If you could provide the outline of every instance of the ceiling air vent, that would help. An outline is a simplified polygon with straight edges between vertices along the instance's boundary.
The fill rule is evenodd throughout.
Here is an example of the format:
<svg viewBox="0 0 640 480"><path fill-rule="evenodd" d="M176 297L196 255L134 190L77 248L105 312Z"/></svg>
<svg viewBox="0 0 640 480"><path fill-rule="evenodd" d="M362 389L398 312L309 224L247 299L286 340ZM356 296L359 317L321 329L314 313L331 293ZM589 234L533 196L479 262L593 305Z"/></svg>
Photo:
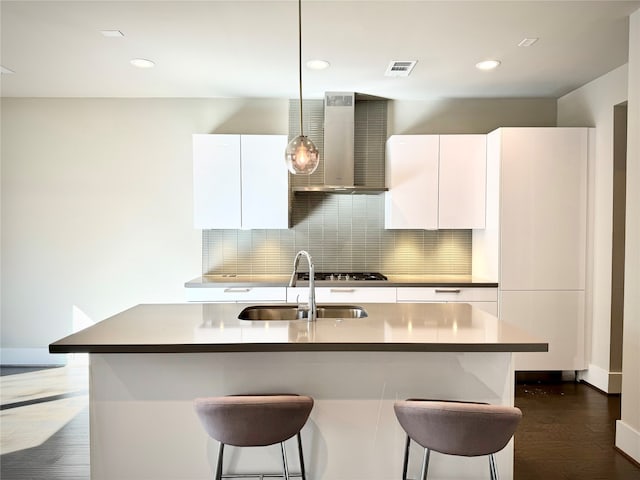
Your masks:
<svg viewBox="0 0 640 480"><path fill-rule="evenodd" d="M397 77L407 77L412 71L417 62L418 61L391 61L387 69L384 76Z"/></svg>

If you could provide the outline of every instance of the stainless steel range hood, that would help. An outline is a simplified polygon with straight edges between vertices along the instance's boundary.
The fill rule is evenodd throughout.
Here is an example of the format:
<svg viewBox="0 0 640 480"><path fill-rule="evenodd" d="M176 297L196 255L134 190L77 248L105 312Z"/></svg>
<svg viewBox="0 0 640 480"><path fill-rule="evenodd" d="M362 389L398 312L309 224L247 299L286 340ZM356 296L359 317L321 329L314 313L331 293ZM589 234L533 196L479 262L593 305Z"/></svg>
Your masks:
<svg viewBox="0 0 640 480"><path fill-rule="evenodd" d="M294 187L294 192L322 192L347 194L364 193L380 193L389 189L383 187L374 187L354 184L355 162L355 114L356 100L376 99L381 100L380 98L357 94L353 92L326 92L324 104L324 149L323 154L324 176L324 184Z"/></svg>

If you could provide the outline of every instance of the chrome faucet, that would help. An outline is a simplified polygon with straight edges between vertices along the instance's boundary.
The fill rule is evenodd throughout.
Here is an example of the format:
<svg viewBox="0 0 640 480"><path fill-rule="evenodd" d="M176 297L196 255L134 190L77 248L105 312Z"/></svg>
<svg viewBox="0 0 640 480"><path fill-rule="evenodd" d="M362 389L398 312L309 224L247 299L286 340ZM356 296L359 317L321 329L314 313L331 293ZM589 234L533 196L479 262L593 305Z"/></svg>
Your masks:
<svg viewBox="0 0 640 480"><path fill-rule="evenodd" d="M307 251L301 250L296 255L294 259L293 270L289 284L289 287L295 287L297 279L297 270L301 256L305 256L309 266L309 279L308 310L307 321L315 321L317 316L317 309L315 297L315 267L311 256Z"/></svg>

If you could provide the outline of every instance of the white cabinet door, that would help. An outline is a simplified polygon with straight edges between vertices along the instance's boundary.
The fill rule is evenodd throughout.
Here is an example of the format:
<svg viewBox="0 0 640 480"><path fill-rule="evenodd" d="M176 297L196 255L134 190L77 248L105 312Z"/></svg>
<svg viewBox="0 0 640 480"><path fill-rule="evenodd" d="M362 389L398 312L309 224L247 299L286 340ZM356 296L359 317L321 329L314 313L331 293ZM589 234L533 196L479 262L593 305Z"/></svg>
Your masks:
<svg viewBox="0 0 640 480"><path fill-rule="evenodd" d="M197 229L235 229L261 228L284 229L288 228L288 173L283 159L287 141L286 135L193 135L194 184L194 224Z"/></svg>
<svg viewBox="0 0 640 480"><path fill-rule="evenodd" d="M440 135L439 174L438 229L485 229L486 175L486 135Z"/></svg>
<svg viewBox="0 0 640 480"><path fill-rule="evenodd" d="M396 303L396 287L351 287L347 286L343 287L335 286L337 287L316 287L315 291L317 303L352 303L356 302L365 303ZM308 287L295 287L287 289L287 303L308 302Z"/></svg>
<svg viewBox="0 0 640 480"><path fill-rule="evenodd" d="M193 135L193 170L194 204L194 226L199 229L220 228L241 228L240 141L240 135L199 135Z"/></svg>
<svg viewBox="0 0 640 480"><path fill-rule="evenodd" d="M581 370L586 368L584 336L584 291L501 291L500 296L500 320L516 326L536 336L541 340L549 343L549 351L533 353L514 353L515 370Z"/></svg>
<svg viewBox="0 0 640 480"><path fill-rule="evenodd" d="M387 140L386 149L386 180L389 191L385 193L385 229L438 229L438 163L439 137L435 135L394 135Z"/></svg>
<svg viewBox="0 0 640 480"><path fill-rule="evenodd" d="M261 229L288 229L288 172L284 160L284 153L287 143L287 135L241 135L241 144L242 227L242 228Z"/></svg>
<svg viewBox="0 0 640 480"><path fill-rule="evenodd" d="M253 302L284 303L286 300L286 287L217 287L185 288L186 300L190 302L228 302L232 303L239 302Z"/></svg>
<svg viewBox="0 0 640 480"><path fill-rule="evenodd" d="M501 271L500 282L502 290L582 290L585 284L586 214L587 201L586 192L587 182L588 128L504 128L502 133L501 178L501 248L500 257Z"/></svg>
<svg viewBox="0 0 640 480"><path fill-rule="evenodd" d="M397 292L397 302L453 302L464 303L477 301L478 302L497 302L498 298L497 288L487 287L398 287Z"/></svg>
<svg viewBox="0 0 640 480"><path fill-rule="evenodd" d="M422 303L467 303L486 312L496 316L498 315L498 288L487 287L397 287L397 302Z"/></svg>

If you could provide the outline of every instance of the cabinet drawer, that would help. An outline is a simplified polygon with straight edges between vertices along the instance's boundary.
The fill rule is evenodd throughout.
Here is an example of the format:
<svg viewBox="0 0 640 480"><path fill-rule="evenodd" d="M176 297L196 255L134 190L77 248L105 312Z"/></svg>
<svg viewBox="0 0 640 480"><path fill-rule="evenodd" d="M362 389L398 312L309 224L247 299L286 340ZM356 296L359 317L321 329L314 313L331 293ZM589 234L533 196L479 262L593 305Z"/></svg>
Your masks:
<svg viewBox="0 0 640 480"><path fill-rule="evenodd" d="M498 297L497 288L463 287L399 287L397 290L397 301L402 302L497 302Z"/></svg>
<svg viewBox="0 0 640 480"><path fill-rule="evenodd" d="M186 288L186 297L187 301L196 302L253 302L257 301L270 302L280 302L284 303L286 300L286 287L238 287Z"/></svg>
<svg viewBox="0 0 640 480"><path fill-rule="evenodd" d="M355 302L364 303L396 303L396 288L392 287L316 287L316 303L351 303ZM287 288L287 299L288 303L304 302L308 301L308 287Z"/></svg>

